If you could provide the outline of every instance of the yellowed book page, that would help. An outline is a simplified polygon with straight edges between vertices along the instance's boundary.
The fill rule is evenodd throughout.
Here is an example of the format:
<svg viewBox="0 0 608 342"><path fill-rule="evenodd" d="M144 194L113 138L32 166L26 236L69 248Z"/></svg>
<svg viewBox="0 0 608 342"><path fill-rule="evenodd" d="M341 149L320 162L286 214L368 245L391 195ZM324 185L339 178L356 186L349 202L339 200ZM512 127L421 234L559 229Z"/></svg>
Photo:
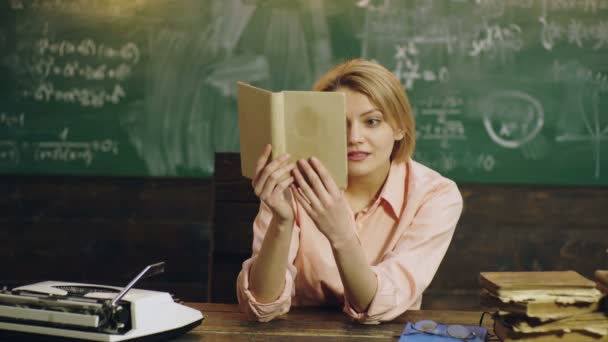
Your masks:
<svg viewBox="0 0 608 342"><path fill-rule="evenodd" d="M271 103L273 93L244 83L238 82L238 107L239 119L241 167L242 175L249 178L255 177L256 162L262 152L265 145L271 142L271 112L272 108Z"/></svg>
<svg viewBox="0 0 608 342"><path fill-rule="evenodd" d="M285 107L284 112L286 150L290 153L293 159L302 159L314 156L318 158L329 171L339 188L345 189L347 185L347 164L345 94L334 92L290 91L284 91L284 98Z"/></svg>

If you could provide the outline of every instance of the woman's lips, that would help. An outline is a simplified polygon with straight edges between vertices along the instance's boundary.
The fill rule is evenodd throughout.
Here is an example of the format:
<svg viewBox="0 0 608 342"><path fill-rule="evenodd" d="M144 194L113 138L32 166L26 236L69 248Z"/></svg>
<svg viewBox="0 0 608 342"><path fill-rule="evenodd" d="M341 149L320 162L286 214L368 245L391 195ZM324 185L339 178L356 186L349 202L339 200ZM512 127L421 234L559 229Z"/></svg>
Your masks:
<svg viewBox="0 0 608 342"><path fill-rule="evenodd" d="M350 152L346 155L348 155L348 160L351 161L360 161L366 159L369 154L370 153L362 152Z"/></svg>

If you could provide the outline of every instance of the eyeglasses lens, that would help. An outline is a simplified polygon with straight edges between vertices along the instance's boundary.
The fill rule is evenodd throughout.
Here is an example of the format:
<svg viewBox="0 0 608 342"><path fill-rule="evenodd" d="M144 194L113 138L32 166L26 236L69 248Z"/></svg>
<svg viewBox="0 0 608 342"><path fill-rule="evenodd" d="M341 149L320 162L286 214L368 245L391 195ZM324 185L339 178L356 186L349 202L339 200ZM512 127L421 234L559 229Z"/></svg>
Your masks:
<svg viewBox="0 0 608 342"><path fill-rule="evenodd" d="M419 321L414 324L414 328L417 330L425 332L431 332L431 333L436 329L438 325L435 321L429 320L421 320L423 321Z"/></svg>
<svg viewBox="0 0 608 342"><path fill-rule="evenodd" d="M449 325L446 331L449 336L460 339L466 339L471 337L471 332L465 327L461 325Z"/></svg>

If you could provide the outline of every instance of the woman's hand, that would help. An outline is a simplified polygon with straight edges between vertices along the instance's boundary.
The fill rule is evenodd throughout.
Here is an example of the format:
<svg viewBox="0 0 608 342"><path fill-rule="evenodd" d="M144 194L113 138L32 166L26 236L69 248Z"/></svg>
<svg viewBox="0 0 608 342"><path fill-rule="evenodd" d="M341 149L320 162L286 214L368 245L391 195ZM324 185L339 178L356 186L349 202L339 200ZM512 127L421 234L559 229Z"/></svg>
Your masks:
<svg viewBox="0 0 608 342"><path fill-rule="evenodd" d="M290 176L290 171L295 168L295 164L288 162L289 155L285 154L281 156L273 161L269 162L272 150L271 145L267 145L257 162L256 169L256 175L252 181L252 185L256 196L268 206L272 210L274 217L278 223L283 223L292 224L294 219L294 213L291 202L291 194L288 188L294 181L294 177Z"/></svg>
<svg viewBox="0 0 608 342"><path fill-rule="evenodd" d="M336 184L328 171L317 158L312 157L308 160L298 160L298 168L293 169L293 173L297 186L297 191L294 192L299 201L308 214L313 220L319 229L327 238L333 247L341 241L347 240L354 237L354 221L347 201L343 193Z"/></svg>

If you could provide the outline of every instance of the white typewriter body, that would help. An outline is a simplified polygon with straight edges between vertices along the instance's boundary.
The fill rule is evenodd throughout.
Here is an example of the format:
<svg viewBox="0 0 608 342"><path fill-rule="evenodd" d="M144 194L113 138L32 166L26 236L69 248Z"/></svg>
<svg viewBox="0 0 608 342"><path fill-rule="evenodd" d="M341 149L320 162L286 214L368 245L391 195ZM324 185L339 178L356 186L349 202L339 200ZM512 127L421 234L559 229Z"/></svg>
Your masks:
<svg viewBox="0 0 608 342"><path fill-rule="evenodd" d="M120 287L66 282L47 281L15 288L10 291L0 290L0 330L8 331L12 333L42 335L49 337L80 340L101 341L157 340L161 336L169 337L189 330L203 321L202 312L175 302L169 293L131 288L121 299L119 305L110 306L108 303L122 290ZM69 292L73 288L76 292Z"/></svg>

